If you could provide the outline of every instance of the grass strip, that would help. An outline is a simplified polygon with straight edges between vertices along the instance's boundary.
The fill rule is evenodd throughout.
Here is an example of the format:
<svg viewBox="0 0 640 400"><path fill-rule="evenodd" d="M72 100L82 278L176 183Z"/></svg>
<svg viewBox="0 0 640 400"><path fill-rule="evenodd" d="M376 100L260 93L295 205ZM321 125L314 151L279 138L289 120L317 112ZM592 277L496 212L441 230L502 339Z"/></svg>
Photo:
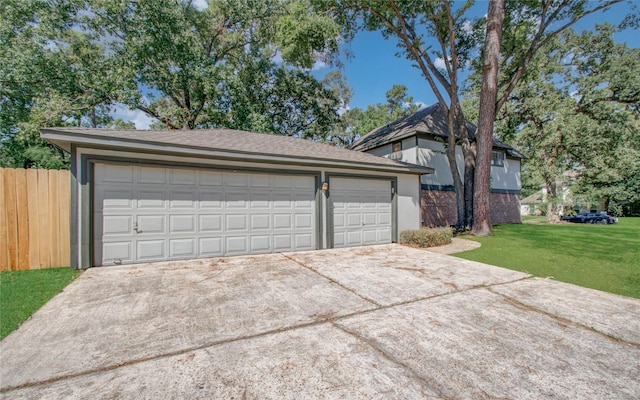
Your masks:
<svg viewBox="0 0 640 400"><path fill-rule="evenodd" d="M53 268L49 269L0 272L0 340L16 329L44 304L57 294L82 273L81 271L64 268Z"/></svg>

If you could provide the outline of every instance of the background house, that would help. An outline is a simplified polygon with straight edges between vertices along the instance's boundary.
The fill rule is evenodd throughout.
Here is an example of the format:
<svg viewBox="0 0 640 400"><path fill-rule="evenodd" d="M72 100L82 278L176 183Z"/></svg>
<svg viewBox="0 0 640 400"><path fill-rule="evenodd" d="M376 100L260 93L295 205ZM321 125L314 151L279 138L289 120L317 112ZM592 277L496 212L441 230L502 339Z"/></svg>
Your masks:
<svg viewBox="0 0 640 400"><path fill-rule="evenodd" d="M421 176L421 222L423 226L442 226L455 225L457 218L456 200L452 177L445 151L445 145L448 133L446 116L438 103L378 128L365 135L351 145L351 149L370 153L391 159L433 168L435 173ZM514 148L498 140L494 140L491 173L491 222L495 224L502 223L520 223L521 160L525 157ZM457 146L456 155L459 172L463 175L464 163L461 147ZM468 122L467 127L470 137L474 136L476 126Z"/></svg>

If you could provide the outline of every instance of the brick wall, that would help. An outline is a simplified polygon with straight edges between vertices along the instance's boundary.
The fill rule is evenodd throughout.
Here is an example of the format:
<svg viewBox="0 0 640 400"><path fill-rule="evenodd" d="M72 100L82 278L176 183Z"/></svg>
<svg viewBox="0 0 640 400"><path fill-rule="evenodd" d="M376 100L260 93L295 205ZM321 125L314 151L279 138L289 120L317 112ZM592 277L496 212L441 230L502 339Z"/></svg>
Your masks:
<svg viewBox="0 0 640 400"><path fill-rule="evenodd" d="M491 222L492 224L515 223L521 223L520 214L520 194L512 194L490 193L490 202Z"/></svg>
<svg viewBox="0 0 640 400"><path fill-rule="evenodd" d="M454 191L431 190L421 190L421 210L422 226L426 226L430 227L455 225L457 220L456 198ZM491 221L492 224L512 223L520 223L520 194L512 194L490 193Z"/></svg>

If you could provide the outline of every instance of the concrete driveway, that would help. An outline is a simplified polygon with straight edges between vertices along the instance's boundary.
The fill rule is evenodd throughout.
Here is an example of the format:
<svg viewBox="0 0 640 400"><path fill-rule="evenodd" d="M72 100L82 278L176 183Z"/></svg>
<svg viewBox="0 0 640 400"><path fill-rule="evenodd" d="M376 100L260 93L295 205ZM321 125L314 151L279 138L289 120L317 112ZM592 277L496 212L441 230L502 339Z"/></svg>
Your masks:
<svg viewBox="0 0 640 400"><path fill-rule="evenodd" d="M436 253L394 245L90 269L0 343L0 395L4 398L186 398L237 399L374 398L382 399L483 398L636 399L640 397L640 301L595 291Z"/></svg>

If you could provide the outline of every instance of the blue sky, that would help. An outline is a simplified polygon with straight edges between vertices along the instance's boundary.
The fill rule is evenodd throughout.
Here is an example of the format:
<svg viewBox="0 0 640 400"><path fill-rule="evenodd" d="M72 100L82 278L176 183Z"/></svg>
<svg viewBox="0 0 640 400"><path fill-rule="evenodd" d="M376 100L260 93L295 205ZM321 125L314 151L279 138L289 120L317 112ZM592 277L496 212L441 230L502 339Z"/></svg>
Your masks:
<svg viewBox="0 0 640 400"><path fill-rule="evenodd" d="M371 104L382 103L386 101L385 92L395 84L405 85L408 89L408 94L413 97L415 102L430 105L437 101L431 90L418 69L412 66L411 62L405 58L396 57L397 48L395 40L385 40L379 32L359 32L349 46L354 57L349 60L343 60L344 64L342 72L347 78L353 94L349 108L365 108ZM586 17L573 27L579 31L594 28L596 23L608 22L617 25L628 11L629 4L623 3L611 8L606 12L602 12ZM628 30L616 34L615 41L627 43L630 47L640 47L640 39L638 39L638 31ZM486 14L488 2L480 0L468 12L468 16L481 16ZM321 77L331 69L324 68L316 71L316 76ZM639 7L640 0L634 0Z"/></svg>
<svg viewBox="0 0 640 400"><path fill-rule="evenodd" d="M352 89L350 108L365 108L371 104L382 103L386 102L385 93L395 84L405 85L408 89L408 94L414 98L414 102L425 105L431 105L437 101L428 85L418 69L412 66L411 62L405 58L396 56L397 49L395 39L385 40L379 32L359 32L348 46L352 55L351 59L342 58L343 64L342 72L347 78L348 82ZM580 21L573 28L579 31L593 29L596 23L608 22L616 26L628 11L629 5L626 1L611 8L605 12L600 12L589 16ZM122 106L118 106L114 116L127 120L134 121L138 129L148 129L152 120L139 110L129 110ZM637 30L627 30L616 34L615 40L631 47L640 47L640 41ZM488 2L484 0L478 0L474 6L467 13L471 17L481 16L486 14ZM332 68L325 67L314 70L315 76L320 79ZM640 8L640 0L632 0L634 4ZM205 6L204 0L198 0Z"/></svg>

